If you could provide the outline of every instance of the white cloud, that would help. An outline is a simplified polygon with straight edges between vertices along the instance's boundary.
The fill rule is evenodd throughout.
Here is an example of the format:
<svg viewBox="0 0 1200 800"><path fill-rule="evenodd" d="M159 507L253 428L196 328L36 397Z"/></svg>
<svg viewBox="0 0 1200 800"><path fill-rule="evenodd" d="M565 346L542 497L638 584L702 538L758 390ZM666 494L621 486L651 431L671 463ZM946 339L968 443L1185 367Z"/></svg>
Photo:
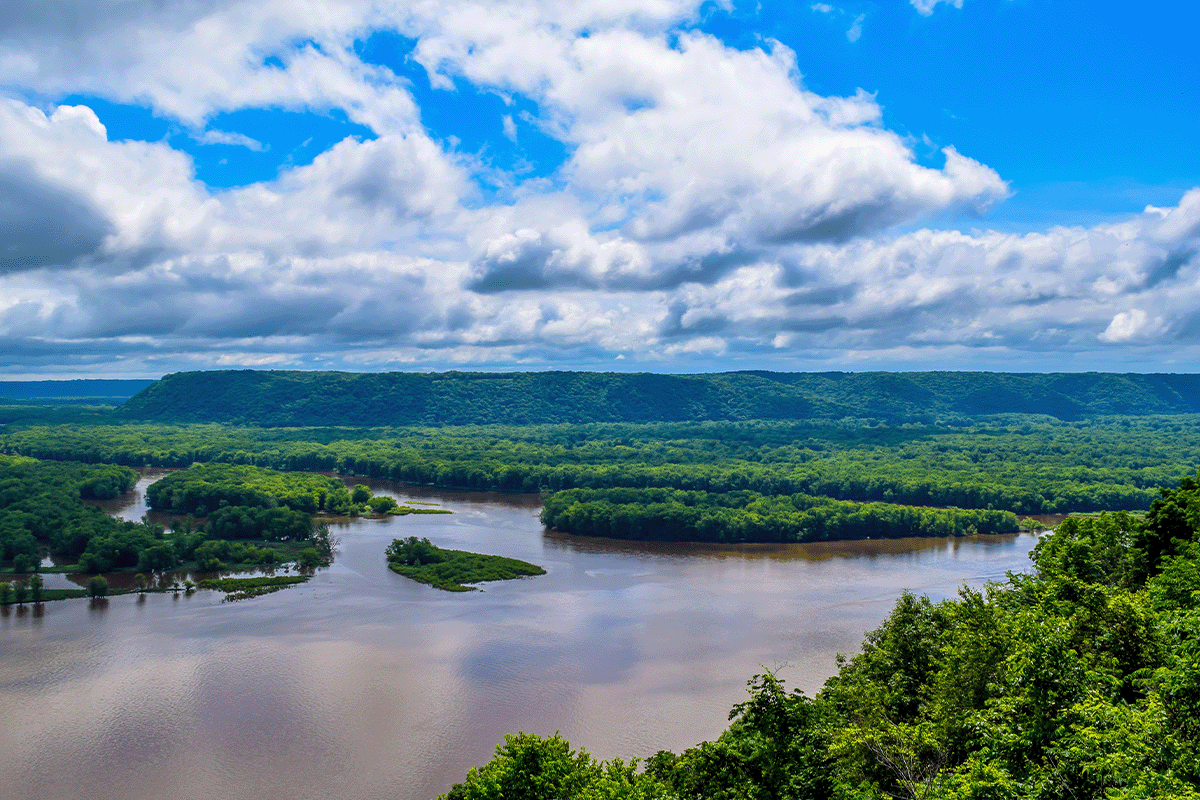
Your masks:
<svg viewBox="0 0 1200 800"><path fill-rule="evenodd" d="M858 41L862 34L863 28L863 23L865 19L865 14L861 14L856 17L847 32L847 37L850 42L854 42Z"/></svg>
<svg viewBox="0 0 1200 800"><path fill-rule="evenodd" d="M254 107L340 109L378 134L373 140L347 139L271 181L214 193L195 180L191 160L164 142L113 142L90 108L0 99L0 223L10 232L0 252L0 332L6 372L124 364L126 373L208 365L318 365L368 368L420 364L606 364L623 355L627 363L712 365L921 358L934 362L1034 355L1163 351L1200 346L1200 189L1121 223L1023 235L894 229L949 212L980 213L1009 193L996 171L948 146L940 170L918 164L906 139L884 128L878 98L861 91L847 97L822 97L805 86L793 51L775 42L744 52L675 25L696 15L696 3L636 0L505 2L156 3L131 0L97 15L69 3L26 4L0 20L0 65L24 97L90 92L150 106L210 143L267 146L239 133L206 128L216 112ZM432 140L406 82L357 58L352 42L377 29L393 29L418 41L412 55L443 86L462 80L505 97L520 94L536 103L541 116L522 119L563 141L568 156L554 176L520 183ZM497 199L480 191L472 178L485 173L507 183ZM499 121L510 140L518 137L511 114ZM914 0L920 13L933 13L936 2Z"/></svg>
<svg viewBox="0 0 1200 800"><path fill-rule="evenodd" d="M192 137L201 144L213 145L215 144L241 146L256 152L263 152L266 148L263 143L241 133L208 129Z"/></svg>
<svg viewBox="0 0 1200 800"><path fill-rule="evenodd" d="M1113 343L1120 343L1132 341L1145 336L1160 327L1161 321L1150 319L1146 312L1138 307L1127 311L1123 311L1116 314L1109 325L1098 337L1101 341Z"/></svg>
<svg viewBox="0 0 1200 800"><path fill-rule="evenodd" d="M913 7L923 16L931 16L939 3L944 2L957 8L962 8L963 0L910 0Z"/></svg>

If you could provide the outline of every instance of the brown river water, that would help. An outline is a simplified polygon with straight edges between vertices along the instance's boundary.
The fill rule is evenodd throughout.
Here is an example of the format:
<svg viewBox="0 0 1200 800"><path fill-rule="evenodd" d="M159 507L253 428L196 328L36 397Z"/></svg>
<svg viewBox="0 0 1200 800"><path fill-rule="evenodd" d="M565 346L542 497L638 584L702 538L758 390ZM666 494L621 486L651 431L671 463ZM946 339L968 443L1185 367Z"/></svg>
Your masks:
<svg viewBox="0 0 1200 800"><path fill-rule="evenodd" d="M222 604L219 592L63 601L0 612L0 796L11 800L244 798L294 800L430 800L491 756L506 732L555 733L601 757L648 756L661 749L680 750L723 731L730 707L744 698L745 680L766 666L811 696L835 670L835 654L852 653L905 589L940 599L1027 568L1034 536L885 540L802 545L722 547L589 539L547 532L538 521L539 497L448 491L373 481L374 493L437 504L455 513L348 521L335 529L342 542L336 562L308 583L249 601ZM440 546L517 557L546 567L545 576L491 584L476 592L448 594L388 572L382 553L393 537L424 536ZM109 510L134 520L146 512L142 494L152 475Z"/></svg>

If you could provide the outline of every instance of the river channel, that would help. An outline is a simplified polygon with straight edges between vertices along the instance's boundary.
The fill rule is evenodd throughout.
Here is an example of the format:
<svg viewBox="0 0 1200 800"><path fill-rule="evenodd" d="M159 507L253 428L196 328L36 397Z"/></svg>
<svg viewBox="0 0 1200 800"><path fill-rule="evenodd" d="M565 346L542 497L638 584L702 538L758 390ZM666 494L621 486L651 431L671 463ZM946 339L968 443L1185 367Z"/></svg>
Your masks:
<svg viewBox="0 0 1200 800"><path fill-rule="evenodd" d="M490 756L506 732L555 733L601 757L648 756L661 749L680 750L723 731L729 708L743 698L745 681L765 665L811 696L834 670L836 653L852 653L905 589L940 599L1027 568L1033 535L960 539L910 539L779 546L718 547L589 539L547 532L538 521L539 497L459 492L373 481L373 492L436 505L455 513L349 521L335 527L342 544L335 563L303 585L248 601L224 604L217 592L54 602L0 613L0 795L17 800L93 797L151 800L199 798L430 800ZM425 536L439 546L511 556L542 565L548 575L485 585L482 591L448 594L388 572L383 550L394 537ZM128 518L140 518L150 474L109 510Z"/></svg>

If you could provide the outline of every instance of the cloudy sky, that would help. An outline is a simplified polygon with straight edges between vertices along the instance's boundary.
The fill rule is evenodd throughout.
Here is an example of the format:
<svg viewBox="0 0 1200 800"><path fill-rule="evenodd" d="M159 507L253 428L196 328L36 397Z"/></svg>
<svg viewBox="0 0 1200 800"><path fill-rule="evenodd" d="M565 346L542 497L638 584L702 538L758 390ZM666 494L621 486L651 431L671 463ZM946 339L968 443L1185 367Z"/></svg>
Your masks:
<svg viewBox="0 0 1200 800"><path fill-rule="evenodd" d="M1089 0L721 0L412 0L86 0L43 0L0 5L0 377L157 377L167 372L208 368L717 370L926 369L1200 371L1200 10L1195 2Z"/></svg>

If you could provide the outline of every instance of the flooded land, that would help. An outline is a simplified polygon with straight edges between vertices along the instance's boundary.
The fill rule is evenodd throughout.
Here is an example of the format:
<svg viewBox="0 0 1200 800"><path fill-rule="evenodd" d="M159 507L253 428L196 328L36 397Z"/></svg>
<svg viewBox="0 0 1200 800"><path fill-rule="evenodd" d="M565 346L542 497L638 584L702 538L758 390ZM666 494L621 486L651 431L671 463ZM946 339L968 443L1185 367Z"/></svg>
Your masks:
<svg viewBox="0 0 1200 800"><path fill-rule="evenodd" d="M455 513L346 521L335 526L342 543L336 561L305 584L246 602L222 604L220 593L130 595L6 609L0 617L0 783L6 797L48 800L89 796L148 800L168 797L345 798L429 800L488 758L507 732L557 732L601 757L647 755L664 748L676 751L721 733L747 679L766 665L811 695L835 669L835 653L852 653L905 589L938 599L1027 568L1033 535L727 547L592 539L547 532L539 521L539 496L455 492L371 480L372 492L450 509ZM414 535L444 547L508 556L544 566L547 575L484 585L482 591L448 594L389 572L383 553L391 539ZM141 494L155 473L148 473L136 489L109 509L132 520L147 512Z"/></svg>

